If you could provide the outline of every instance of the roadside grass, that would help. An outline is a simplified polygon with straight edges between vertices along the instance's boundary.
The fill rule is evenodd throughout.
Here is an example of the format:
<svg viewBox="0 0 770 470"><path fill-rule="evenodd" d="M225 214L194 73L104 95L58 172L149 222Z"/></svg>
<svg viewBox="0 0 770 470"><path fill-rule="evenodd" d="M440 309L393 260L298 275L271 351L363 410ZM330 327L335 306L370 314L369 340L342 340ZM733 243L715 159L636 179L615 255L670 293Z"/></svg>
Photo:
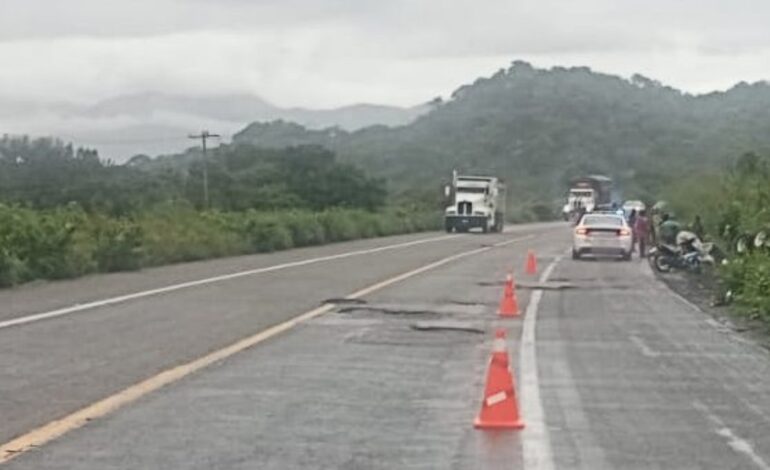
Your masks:
<svg viewBox="0 0 770 470"><path fill-rule="evenodd" d="M680 181L665 194L677 218L685 222L692 222L697 214L701 216L707 239L716 243L722 253L726 254L726 262L717 267L723 292L717 294L733 298L735 312L752 320L759 320L770 328L770 236L759 244L761 232L770 235L770 157L763 157L750 153L740 157L732 167L721 173L697 174L686 180Z"/></svg>
<svg viewBox="0 0 770 470"><path fill-rule="evenodd" d="M387 208L374 212L357 209L333 209L320 212L293 210L285 212L262 212L251 210L242 212L198 211L184 203L166 203L128 217L113 217L96 213L87 213L75 205L49 210L38 210L0 205L0 287L7 287L38 279L54 279L71 278L91 273L133 270L145 267L212 258L274 251L341 241L438 229L442 226L439 214L432 212L409 211L397 208Z"/></svg>

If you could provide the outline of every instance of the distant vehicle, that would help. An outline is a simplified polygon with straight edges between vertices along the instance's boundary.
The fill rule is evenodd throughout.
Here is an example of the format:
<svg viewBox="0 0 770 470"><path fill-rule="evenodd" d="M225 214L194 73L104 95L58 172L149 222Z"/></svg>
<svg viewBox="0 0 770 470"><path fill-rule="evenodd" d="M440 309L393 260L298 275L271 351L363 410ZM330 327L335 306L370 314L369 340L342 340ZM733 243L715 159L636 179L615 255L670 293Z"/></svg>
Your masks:
<svg viewBox="0 0 770 470"><path fill-rule="evenodd" d="M452 185L446 187L446 195L451 198L451 205L445 209L445 228L447 232L466 232L473 228L479 228L484 232L501 232L504 226L505 204L505 185L496 177L459 175L454 171Z"/></svg>
<svg viewBox="0 0 770 470"><path fill-rule="evenodd" d="M628 216L634 209L638 213L647 209L645 203L639 200L628 200L623 203L622 209Z"/></svg>
<svg viewBox="0 0 770 470"><path fill-rule="evenodd" d="M588 213L592 212L599 206L611 204L611 198L612 180L606 176L600 175L590 175L576 178L570 180L570 187L566 203L563 208L563 215L565 220L572 218L582 210Z"/></svg>
<svg viewBox="0 0 770 470"><path fill-rule="evenodd" d="M572 255L572 259L579 259L585 254L619 256L626 260L631 260L633 248L632 230L623 216L611 213L585 214L574 229Z"/></svg>
<svg viewBox="0 0 770 470"><path fill-rule="evenodd" d="M616 214L618 213L618 209L614 206L611 204L597 204L590 213L607 213Z"/></svg>

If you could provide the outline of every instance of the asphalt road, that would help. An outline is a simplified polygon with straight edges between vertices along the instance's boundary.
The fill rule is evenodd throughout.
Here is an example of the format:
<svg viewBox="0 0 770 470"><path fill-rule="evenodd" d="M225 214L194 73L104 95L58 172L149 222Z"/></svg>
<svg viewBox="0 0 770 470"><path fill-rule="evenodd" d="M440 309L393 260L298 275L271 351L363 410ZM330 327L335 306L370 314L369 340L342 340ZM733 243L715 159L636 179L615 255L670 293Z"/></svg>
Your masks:
<svg viewBox="0 0 770 470"><path fill-rule="evenodd" d="M513 227L502 235L460 235L425 234L364 241L26 287L0 294L0 444L65 416L123 390L172 367L190 362L316 308L327 299L357 294L358 301L340 303L312 314L307 320L158 389L137 395L136 399L4 464L11 469L225 469L336 469L659 468L770 469L770 357L766 351L717 324L665 288L641 261L575 261L565 258L570 231L563 223ZM506 327L526 429L513 432L489 432L474 430L494 328ZM518 319L500 320L495 313L505 272L512 267L519 285L518 301L527 314ZM541 274L549 266L549 289L535 290L538 280L522 273L527 248L538 253Z"/></svg>

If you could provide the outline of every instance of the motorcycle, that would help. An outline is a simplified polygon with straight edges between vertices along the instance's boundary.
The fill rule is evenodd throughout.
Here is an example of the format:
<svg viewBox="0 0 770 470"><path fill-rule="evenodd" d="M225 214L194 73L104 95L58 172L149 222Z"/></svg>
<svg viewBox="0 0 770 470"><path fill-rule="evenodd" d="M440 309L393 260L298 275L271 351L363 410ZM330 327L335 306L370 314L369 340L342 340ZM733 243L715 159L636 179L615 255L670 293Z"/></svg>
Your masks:
<svg viewBox="0 0 770 470"><path fill-rule="evenodd" d="M676 245L671 245L662 243L650 249L649 254L650 260L657 271L664 273L670 272L673 268L697 273L701 273L703 264L714 264L714 259L710 253L713 249L713 243L703 243L694 233L686 231L681 231L676 238Z"/></svg>

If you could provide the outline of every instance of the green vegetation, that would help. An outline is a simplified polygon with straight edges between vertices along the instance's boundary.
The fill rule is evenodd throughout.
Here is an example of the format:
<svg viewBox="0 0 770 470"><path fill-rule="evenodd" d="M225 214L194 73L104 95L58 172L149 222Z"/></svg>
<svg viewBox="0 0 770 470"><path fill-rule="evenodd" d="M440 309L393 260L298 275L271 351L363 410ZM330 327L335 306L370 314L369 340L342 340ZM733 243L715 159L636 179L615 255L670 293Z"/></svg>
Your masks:
<svg viewBox="0 0 770 470"><path fill-rule="evenodd" d="M8 286L39 278L54 279L224 256L273 251L295 247L439 228L440 220L435 207L402 199L398 206L385 204L387 195L382 180L370 178L352 165L337 163L332 153L319 147L296 147L278 150L260 149L245 145L225 146L209 154L208 166L210 203L206 209L202 196L203 170L201 156L194 150L176 156L154 159L139 156L124 166L101 162L95 151L75 148L58 140L6 136L0 139L0 286Z"/></svg>
<svg viewBox="0 0 770 470"><path fill-rule="evenodd" d="M265 252L332 242L436 229L441 225L437 213L405 211L393 209L371 212L359 209L332 209L316 212L305 210L292 210L288 212L260 212L253 210L241 212L198 211L189 205L176 203L160 205L129 217L114 217L96 213L88 213L77 206L40 210L0 205L0 286L8 286L39 278L54 279L73 277L89 273L136 269L148 266L226 256Z"/></svg>
<svg viewBox="0 0 770 470"><path fill-rule="evenodd" d="M720 266L719 271L727 289L733 293L740 311L749 316L770 323L770 237L764 241L758 234L763 233L770 235L770 158L747 153L737 160L728 171L694 175L666 191L667 196L675 215L683 221L692 221L696 215L700 216L707 234L728 256L728 263Z"/></svg>
<svg viewBox="0 0 770 470"><path fill-rule="evenodd" d="M49 208L76 203L87 211L121 215L130 214L167 201L187 201L199 208L203 208L203 162L199 150L191 150L180 155L151 159L145 156L136 157L123 166L101 161L95 151L87 149L75 149L70 145L51 138L38 139L4 136L0 141L0 202L35 208ZM210 208L230 211L296 208L322 210L334 207L358 208L375 210L384 206L387 194L383 180L367 177L361 170L351 165L337 162L333 153L319 147L294 147L282 149L262 149L247 145L221 147L210 153L207 166L210 192Z"/></svg>
<svg viewBox="0 0 770 470"><path fill-rule="evenodd" d="M511 67L457 89L448 100L436 99L430 102L431 111L404 127L371 126L351 133L337 128L312 131L284 121L250 124L233 141L210 152L206 164L210 197L207 205L202 195L204 162L199 149L153 159L139 154L123 166L101 161L92 149L76 149L55 139L0 138L0 283L7 285L39 277L52 278L242 253L249 253L435 227L443 201L441 188L453 170L502 176L508 185L508 220L520 222L555 218L568 180L578 174L601 173L612 176L621 193L616 198L654 200L665 191L683 218L700 212L710 233L730 251L743 234L767 229L767 162L757 157L745 157L724 175L725 161L750 151L770 154L770 84L739 84L728 91L692 96L638 75L628 79L596 73L585 67L537 69L524 62L514 62ZM738 253L723 275L743 306L754 315L767 315L766 255L758 252Z"/></svg>
<svg viewBox="0 0 770 470"><path fill-rule="evenodd" d="M729 157L751 151L770 151L770 87L767 83L740 84L728 91L696 96L689 95L639 75L628 79L596 73L585 67L537 69L523 62L514 62L512 66L456 90L448 100L434 100L431 111L406 127L391 128L376 126L349 133L339 129L307 131L298 125L282 122L251 124L234 138L235 143L257 143L261 146L281 148L286 145L317 144L335 151L342 161L353 162L373 175L387 178L391 190L397 192L448 177L452 169L501 175L506 179L510 197L508 208L517 219L535 215L525 207L539 201L550 205L547 216L565 192L567 179L585 173L602 173L613 177L626 199L654 199L668 184L695 170L722 168ZM524 207L525 217L516 215Z"/></svg>

